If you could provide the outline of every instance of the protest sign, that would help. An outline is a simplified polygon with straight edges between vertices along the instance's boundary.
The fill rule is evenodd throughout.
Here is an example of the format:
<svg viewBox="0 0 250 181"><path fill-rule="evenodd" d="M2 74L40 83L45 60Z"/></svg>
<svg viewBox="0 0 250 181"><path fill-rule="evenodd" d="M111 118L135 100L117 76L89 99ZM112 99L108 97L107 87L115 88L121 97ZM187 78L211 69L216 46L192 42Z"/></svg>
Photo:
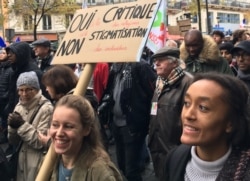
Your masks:
<svg viewBox="0 0 250 181"><path fill-rule="evenodd" d="M68 30L55 55L52 63L55 64L80 63L87 63L79 79L74 95L84 95L94 69L97 62L117 62L140 61L141 55L144 47L146 43L147 37L159 5L155 0L147 0L147 2L141 1L123 4L97 7L78 10L74 17ZM49 180L55 163L58 156L53 148L53 143L49 149L37 176L36 181L45 181Z"/></svg>
<svg viewBox="0 0 250 181"><path fill-rule="evenodd" d="M116 4L82 9L78 10L74 16L64 38L60 44L54 57L52 64L82 63L111 62L132 62L139 61L144 47L155 16L159 6L156 0L148 0L146 1L138 1L127 3Z"/></svg>

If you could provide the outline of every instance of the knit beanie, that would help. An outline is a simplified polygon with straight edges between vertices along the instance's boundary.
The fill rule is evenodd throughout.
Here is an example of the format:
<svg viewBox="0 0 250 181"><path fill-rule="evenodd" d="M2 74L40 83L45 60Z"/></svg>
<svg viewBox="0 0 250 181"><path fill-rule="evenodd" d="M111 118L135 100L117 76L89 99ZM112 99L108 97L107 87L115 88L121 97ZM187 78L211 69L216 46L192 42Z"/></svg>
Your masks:
<svg viewBox="0 0 250 181"><path fill-rule="evenodd" d="M40 89L38 78L35 72L33 71L29 71L31 72L25 72L20 74L17 80L17 88L18 88L23 85L31 86L32 87L38 90Z"/></svg>

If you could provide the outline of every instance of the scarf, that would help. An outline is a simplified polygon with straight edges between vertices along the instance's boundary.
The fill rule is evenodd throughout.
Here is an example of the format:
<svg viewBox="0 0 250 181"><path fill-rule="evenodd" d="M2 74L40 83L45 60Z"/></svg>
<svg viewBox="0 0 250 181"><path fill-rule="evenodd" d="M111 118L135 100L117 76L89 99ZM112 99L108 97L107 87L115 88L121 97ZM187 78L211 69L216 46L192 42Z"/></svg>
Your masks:
<svg viewBox="0 0 250 181"><path fill-rule="evenodd" d="M130 104L132 90L132 86L134 79L133 81L132 70L132 64L128 63L125 63L120 71L121 81L120 80L121 86L121 90L120 101L120 105L123 112L125 114L129 111L130 107L129 109L131 102Z"/></svg>
<svg viewBox="0 0 250 181"><path fill-rule="evenodd" d="M179 80L185 75L183 69L181 67L177 67L173 69L170 73L167 79L164 78L160 76L158 76L156 83L156 90L158 97L159 97L163 89L163 88L169 90L170 90L171 86L176 82Z"/></svg>
<svg viewBox="0 0 250 181"><path fill-rule="evenodd" d="M239 148L234 148L232 152L224 165L223 169L220 172L216 180L216 181L220 181L224 180L229 181L238 181L249 180L249 174L248 176L249 171L250 159L250 149L245 150L237 149Z"/></svg>

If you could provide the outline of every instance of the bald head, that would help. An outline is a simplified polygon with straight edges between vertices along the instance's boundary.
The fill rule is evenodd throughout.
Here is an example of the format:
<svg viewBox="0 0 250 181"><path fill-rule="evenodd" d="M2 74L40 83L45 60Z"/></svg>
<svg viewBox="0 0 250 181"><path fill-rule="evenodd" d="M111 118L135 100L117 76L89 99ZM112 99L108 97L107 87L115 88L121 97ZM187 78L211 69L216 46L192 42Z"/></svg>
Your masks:
<svg viewBox="0 0 250 181"><path fill-rule="evenodd" d="M200 40L204 39L202 38L202 34L199 30L193 29L189 29L191 30L187 31L184 38L187 39L185 38L190 38L190 37L199 39Z"/></svg>
<svg viewBox="0 0 250 181"><path fill-rule="evenodd" d="M185 34L184 39L186 49L190 56L197 57L198 57L201 51L202 51L203 45L203 39L202 34L199 30L193 29L190 30Z"/></svg>

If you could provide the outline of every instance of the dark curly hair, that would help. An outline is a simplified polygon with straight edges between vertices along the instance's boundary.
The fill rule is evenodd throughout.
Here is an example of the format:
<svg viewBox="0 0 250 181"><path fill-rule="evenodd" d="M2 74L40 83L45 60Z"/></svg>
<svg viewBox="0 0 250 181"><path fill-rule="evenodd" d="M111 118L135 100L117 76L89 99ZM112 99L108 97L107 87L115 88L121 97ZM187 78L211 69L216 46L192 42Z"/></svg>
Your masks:
<svg viewBox="0 0 250 181"><path fill-rule="evenodd" d="M223 32L218 30L214 30L212 33L212 35L218 35L223 39L225 36Z"/></svg>

